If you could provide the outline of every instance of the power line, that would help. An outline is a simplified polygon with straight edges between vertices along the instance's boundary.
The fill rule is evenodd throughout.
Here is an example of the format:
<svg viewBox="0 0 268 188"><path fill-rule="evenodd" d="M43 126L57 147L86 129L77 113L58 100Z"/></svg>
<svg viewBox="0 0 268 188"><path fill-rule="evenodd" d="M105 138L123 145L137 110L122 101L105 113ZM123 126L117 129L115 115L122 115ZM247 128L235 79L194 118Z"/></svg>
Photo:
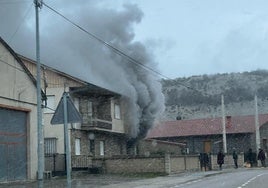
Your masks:
<svg viewBox="0 0 268 188"><path fill-rule="evenodd" d="M155 73L162 76L162 77L166 77L166 76L156 71L150 67L147 66L138 61L126 54L121 50L113 46L96 35L91 33L87 30L85 29L81 26L77 24L73 21L68 18L59 12L48 5L44 3L42 4L63 18L74 26L76 27L93 38L107 47L111 49L116 53L121 56L125 57L126 58L137 65L142 66L142 67Z"/></svg>
<svg viewBox="0 0 268 188"><path fill-rule="evenodd" d="M27 74L27 72L25 70L10 64L7 62L0 59L0 63L1 62L19 71ZM59 86L63 84L58 84L54 83L46 82L47 84L52 85ZM42 81L46 81L44 80L46 79L42 78L41 77ZM32 75L35 77L36 77L36 75Z"/></svg>
<svg viewBox="0 0 268 188"><path fill-rule="evenodd" d="M136 65L141 67L154 73L155 74L159 75L163 78L171 80L173 79L159 72L148 66L147 66L140 62L128 55L118 48L117 48L113 46L107 42L101 39L101 38L85 29L81 26L76 23L59 12L45 3L43 1L43 5L58 15L71 24L76 27L83 32L95 39L102 44L112 50L117 54L124 58L125 58ZM189 89L196 91L201 94L204 93L196 89L179 82L176 81L176 84L179 85L183 86ZM207 95L209 94L204 94Z"/></svg>
<svg viewBox="0 0 268 188"><path fill-rule="evenodd" d="M31 1L33 0L22 0L24 1L20 0L13 0L15 1L7 0L1 0L0 3L1 4L13 4L26 3L27 1L27 3Z"/></svg>
<svg viewBox="0 0 268 188"><path fill-rule="evenodd" d="M8 41L10 42L8 43L11 43L14 37L20 28L22 24L23 23L24 23L26 18L30 12L30 11L32 7L33 3L31 3L31 4L25 13L25 15L24 15L22 20L19 24L15 31L12 35Z"/></svg>
<svg viewBox="0 0 268 188"><path fill-rule="evenodd" d="M26 73L25 70L21 69L20 68L10 64L7 62L0 59L1 62L9 66L22 72Z"/></svg>
<svg viewBox="0 0 268 188"><path fill-rule="evenodd" d="M7 97L1 96L0 97L1 98L7 100L9 100L17 102L21 102L22 103L31 105L35 106L38 104L26 101L19 100Z"/></svg>

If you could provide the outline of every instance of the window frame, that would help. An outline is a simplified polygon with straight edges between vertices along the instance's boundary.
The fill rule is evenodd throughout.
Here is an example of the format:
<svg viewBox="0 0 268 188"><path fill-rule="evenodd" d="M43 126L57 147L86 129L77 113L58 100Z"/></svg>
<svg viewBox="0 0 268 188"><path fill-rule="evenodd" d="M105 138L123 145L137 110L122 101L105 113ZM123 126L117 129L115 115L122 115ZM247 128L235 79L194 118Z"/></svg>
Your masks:
<svg viewBox="0 0 268 188"><path fill-rule="evenodd" d="M55 112L55 95L47 95L46 98L46 104L43 105L45 106L43 111L45 115L46 114L51 114ZM53 101L50 100L54 99L53 100ZM47 108L48 107L50 108Z"/></svg>
<svg viewBox="0 0 268 188"><path fill-rule="evenodd" d="M119 104L114 104L114 118L120 120L121 118L121 108Z"/></svg>
<svg viewBox="0 0 268 188"><path fill-rule="evenodd" d="M104 140L101 140L99 143L99 154L100 156L104 156L105 154L105 144Z"/></svg>
<svg viewBox="0 0 268 188"><path fill-rule="evenodd" d="M77 156L81 155L81 138L75 138L75 155Z"/></svg>
<svg viewBox="0 0 268 188"><path fill-rule="evenodd" d="M55 137L46 137L48 138L44 138L44 155L46 156L50 156L57 153L57 138Z"/></svg>

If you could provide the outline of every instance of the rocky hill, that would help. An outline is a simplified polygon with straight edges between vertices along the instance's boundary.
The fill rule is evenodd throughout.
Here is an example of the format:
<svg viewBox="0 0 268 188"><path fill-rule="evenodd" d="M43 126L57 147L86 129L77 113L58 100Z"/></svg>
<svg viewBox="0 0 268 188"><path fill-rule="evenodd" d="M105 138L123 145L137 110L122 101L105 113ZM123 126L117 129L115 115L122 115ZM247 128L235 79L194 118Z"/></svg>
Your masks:
<svg viewBox="0 0 268 188"><path fill-rule="evenodd" d="M179 78L172 80L162 80L163 92L166 99L166 110L163 119L167 120L184 119L192 119L208 117L221 117L221 95L224 95L225 107L225 111L226 115L242 115L255 114L255 108L254 97L256 93L258 97L258 107L259 113L268 113L268 70L257 70L257 71L238 73L223 74L209 75L195 76L184 78Z"/></svg>

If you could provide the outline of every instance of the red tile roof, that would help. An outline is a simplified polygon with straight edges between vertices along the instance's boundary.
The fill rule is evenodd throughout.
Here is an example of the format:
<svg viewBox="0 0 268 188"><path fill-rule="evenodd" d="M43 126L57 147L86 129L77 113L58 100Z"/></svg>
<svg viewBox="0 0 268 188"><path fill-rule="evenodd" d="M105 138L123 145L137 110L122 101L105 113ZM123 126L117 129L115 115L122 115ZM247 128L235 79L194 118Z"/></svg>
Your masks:
<svg viewBox="0 0 268 188"><path fill-rule="evenodd" d="M210 135L222 134L222 117L217 118L197 119L187 120L183 120L171 121L161 122L155 125L155 127L150 130L147 135L147 138L175 137L182 136ZM226 119L226 134L243 133L251 133L255 132L255 115L249 115L247 116L236 116L232 117ZM261 126L266 123L268 123L268 114L259 114L259 125Z"/></svg>

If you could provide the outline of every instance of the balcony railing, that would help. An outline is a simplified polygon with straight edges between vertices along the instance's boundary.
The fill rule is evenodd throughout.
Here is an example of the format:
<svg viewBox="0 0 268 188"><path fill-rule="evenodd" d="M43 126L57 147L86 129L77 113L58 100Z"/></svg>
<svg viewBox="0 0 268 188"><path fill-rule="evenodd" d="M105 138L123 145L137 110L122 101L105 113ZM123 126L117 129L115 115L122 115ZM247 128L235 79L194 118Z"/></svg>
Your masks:
<svg viewBox="0 0 268 188"><path fill-rule="evenodd" d="M110 121L99 119L96 118L96 119L91 118L90 121L84 122L82 124L82 129L84 129L88 130L94 128L99 128L103 129L112 130L112 121Z"/></svg>
<svg viewBox="0 0 268 188"><path fill-rule="evenodd" d="M83 155L79 155L75 156L72 156L72 168L88 168L92 167L92 158L91 156Z"/></svg>

